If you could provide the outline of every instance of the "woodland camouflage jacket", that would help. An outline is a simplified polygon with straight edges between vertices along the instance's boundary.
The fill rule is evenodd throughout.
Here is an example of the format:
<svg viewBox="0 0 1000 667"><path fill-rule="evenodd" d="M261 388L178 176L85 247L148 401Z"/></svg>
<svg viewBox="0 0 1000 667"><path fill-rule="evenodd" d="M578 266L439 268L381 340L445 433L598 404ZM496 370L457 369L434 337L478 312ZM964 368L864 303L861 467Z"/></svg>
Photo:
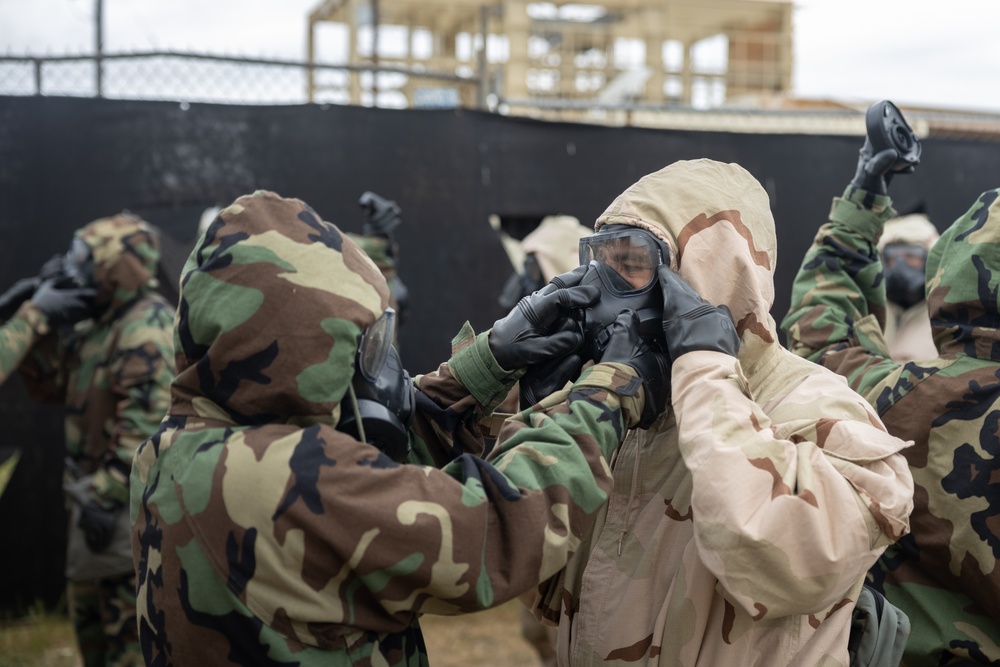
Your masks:
<svg viewBox="0 0 1000 667"><path fill-rule="evenodd" d="M301 201L259 191L225 208L197 244L184 269L175 335L178 374L173 383L170 410L159 432L139 448L132 476L133 548L137 566L140 641L149 665L425 665L427 658L417 618L424 613L453 614L483 609L510 599L560 570L579 543L611 488L607 458L642 412L643 392L631 368L614 364L597 364L570 389L508 423L491 465L482 460L483 444L475 424L504 397L517 377L498 367L484 335L476 337L467 325L453 343L454 355L434 373L416 377L418 412L411 432L412 456L407 464L396 464L375 448L334 429L355 365L358 338L386 308L389 291L377 268L358 246Z"/></svg>
<svg viewBox="0 0 1000 667"><path fill-rule="evenodd" d="M957 656L984 664L1000 663L1000 360L1000 190L988 191L935 242L926 264L926 300L939 357L900 364L891 360L882 335L886 299L881 261L875 248L884 222L895 215L888 197L877 197L870 210L863 207L865 192L849 190L834 200L829 223L820 228L795 280L791 310L782 323L796 352L842 375L873 405L891 433L916 444L904 451L916 485L911 534L886 551L871 575L890 601L905 611L913 624L904 659L908 666L949 664Z"/></svg>
<svg viewBox="0 0 1000 667"><path fill-rule="evenodd" d="M738 359L718 352L692 351L672 361L672 408L646 431L632 431L611 460L614 488L596 523L565 570L529 596L538 616L559 624L559 665L823 666L846 665L851 612L865 573L885 547L907 531L913 483L900 451L905 443L887 433L871 408L836 375L781 348L772 318L775 231L766 193L757 181L738 165L699 160L675 163L638 181L615 200L595 224L627 224L648 229L671 247L670 267L711 303L728 305L742 340Z"/></svg>
<svg viewBox="0 0 1000 667"><path fill-rule="evenodd" d="M66 405L67 413L65 425L67 454L83 474L95 473L91 496L109 509L123 508L129 501L128 482L133 456L140 442L155 432L168 405L168 387L173 374L173 353L170 335L174 311L154 290L160 242L154 229L146 222L127 213L93 221L75 233L90 246L93 257L97 315L72 327L49 332L44 316L27 301L7 325L28 322L37 335L30 352L18 366L29 392L37 399Z"/></svg>

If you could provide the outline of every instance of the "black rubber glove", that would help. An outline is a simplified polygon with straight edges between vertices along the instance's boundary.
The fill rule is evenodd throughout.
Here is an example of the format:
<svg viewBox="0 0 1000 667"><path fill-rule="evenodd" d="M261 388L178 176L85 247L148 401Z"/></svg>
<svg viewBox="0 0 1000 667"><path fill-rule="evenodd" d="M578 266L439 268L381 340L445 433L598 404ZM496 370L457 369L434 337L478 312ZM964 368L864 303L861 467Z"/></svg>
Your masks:
<svg viewBox="0 0 1000 667"><path fill-rule="evenodd" d="M366 236L379 236L392 240L394 232L401 224L401 210L395 201L388 200L368 190L359 198L359 204L363 210L364 216L362 233Z"/></svg>
<svg viewBox="0 0 1000 667"><path fill-rule="evenodd" d="M506 317L496 322L489 334L488 343L496 361L504 370L513 371L566 355L579 349L583 341L583 336L576 327L567 326L567 321L572 315L573 310L588 307L600 298L600 290L595 286L578 284L587 267L579 267L572 272L558 276L541 290L521 299Z"/></svg>
<svg viewBox="0 0 1000 667"><path fill-rule="evenodd" d="M656 352L645 343L639 334L639 316L634 310L626 309L620 313L611 326L609 341L601 357L600 362L615 362L628 365L634 369L642 382L645 392L645 401L641 421L636 425L640 428L648 428L664 410L670 397L670 379L671 369L670 358L666 353Z"/></svg>
<svg viewBox="0 0 1000 667"><path fill-rule="evenodd" d="M111 543L114 536L116 525L116 511L104 507L95 500L90 500L83 506L79 520L78 525L83 531L86 544L91 551L97 553L104 551Z"/></svg>
<svg viewBox="0 0 1000 667"><path fill-rule="evenodd" d="M41 283L41 280L37 277L30 277L19 280L10 288L0 296L0 321L6 321L14 314L23 302L31 298Z"/></svg>
<svg viewBox="0 0 1000 667"><path fill-rule="evenodd" d="M42 283L31 298L32 302L38 310L45 314L51 326L56 327L74 323L91 316L96 290L92 288L60 288L56 286L59 278L53 278Z"/></svg>
<svg viewBox="0 0 1000 667"><path fill-rule="evenodd" d="M563 356L552 358L537 364L529 366L519 381L519 408L523 410L536 404L549 395L561 389L569 382L577 378L581 372L584 361L582 354L572 351ZM563 330L579 332L579 325L570 317L559 319L553 327Z"/></svg>
<svg viewBox="0 0 1000 667"><path fill-rule="evenodd" d="M671 359L676 361L680 356L688 352L700 350L718 351L736 357L739 351L740 339L728 308L724 305L716 307L706 301L676 273L664 264L658 268L659 281L664 298L663 317L663 330Z"/></svg>
<svg viewBox="0 0 1000 667"><path fill-rule="evenodd" d="M860 151L855 175L850 184L852 188L859 188L876 195L886 195L888 186L894 173L908 173L914 171L912 166L899 172L892 171L898 159L898 152L893 148L888 148L876 153L867 139L865 144Z"/></svg>

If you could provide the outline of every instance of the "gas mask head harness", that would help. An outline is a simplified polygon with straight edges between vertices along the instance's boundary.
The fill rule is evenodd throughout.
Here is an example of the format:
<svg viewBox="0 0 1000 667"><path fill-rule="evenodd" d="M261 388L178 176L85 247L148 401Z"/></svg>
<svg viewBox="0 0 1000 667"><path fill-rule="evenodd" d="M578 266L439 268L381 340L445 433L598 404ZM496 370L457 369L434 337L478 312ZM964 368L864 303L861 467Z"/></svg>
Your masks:
<svg viewBox="0 0 1000 667"><path fill-rule="evenodd" d="M363 333L359 341L354 372L349 390L341 405L341 418L336 428L358 440L373 444L395 461L402 461L410 453L409 430L413 417L415 402L413 383L392 344L396 323L396 312L389 307L382 316Z"/></svg>
<svg viewBox="0 0 1000 667"><path fill-rule="evenodd" d="M665 243L646 230L628 225L614 224L603 226L598 233L582 238L579 242L580 264L588 267L580 284L593 284L601 290L600 299L593 305L573 315L581 324L584 340L584 353L588 358L599 360L610 338L610 327L621 311L627 308L635 311L639 317L639 333L645 342L658 351L666 351L662 328L663 298L658 279L657 268L662 264L670 264L670 249Z"/></svg>

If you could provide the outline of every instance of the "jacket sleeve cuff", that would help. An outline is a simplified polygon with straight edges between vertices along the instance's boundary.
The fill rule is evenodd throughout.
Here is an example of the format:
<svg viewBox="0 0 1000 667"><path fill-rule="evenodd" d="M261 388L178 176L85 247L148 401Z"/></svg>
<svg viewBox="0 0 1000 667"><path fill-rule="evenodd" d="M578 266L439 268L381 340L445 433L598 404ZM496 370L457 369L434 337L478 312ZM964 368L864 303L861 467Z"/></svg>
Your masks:
<svg viewBox="0 0 1000 667"><path fill-rule="evenodd" d="M606 362L596 364L585 370L573 386L574 390L586 387L602 389L614 394L618 399L622 411L629 428L634 427L641 419L645 402L645 391L641 380L633 368L625 364L614 362Z"/></svg>
<svg viewBox="0 0 1000 667"><path fill-rule="evenodd" d="M470 324L466 322L462 329L453 341L453 354L447 364L458 380L481 405L489 406L506 396L514 382L523 374L523 370L519 371L509 372L500 367L489 348L487 331L475 336Z"/></svg>
<svg viewBox="0 0 1000 667"><path fill-rule="evenodd" d="M893 207L891 198L886 195L875 195L874 200L870 207L865 207L864 200L869 193L865 190L848 186L841 197L834 198L829 218L831 222L837 222L847 225L875 244L881 235L885 222L897 215Z"/></svg>

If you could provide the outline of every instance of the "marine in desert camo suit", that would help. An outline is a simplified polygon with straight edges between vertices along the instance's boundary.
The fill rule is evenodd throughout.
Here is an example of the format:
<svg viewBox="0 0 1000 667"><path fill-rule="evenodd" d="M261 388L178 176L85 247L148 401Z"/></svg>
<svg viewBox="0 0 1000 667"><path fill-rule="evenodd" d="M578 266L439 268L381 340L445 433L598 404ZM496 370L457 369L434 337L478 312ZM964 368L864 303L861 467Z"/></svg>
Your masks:
<svg viewBox="0 0 1000 667"><path fill-rule="evenodd" d="M876 247L885 223L896 215L886 188L893 160L874 155L863 174L863 154L854 180L833 203L828 223L820 227L795 279L790 311L782 323L795 352L840 374L871 403L892 434L916 443L904 451L916 487L911 533L886 551L871 574L876 586L911 619L912 630L903 659L906 666L1000 664L1000 366L1000 190L988 190L935 241L926 261L926 299L937 357L900 363L892 360L883 336L886 308L885 272Z"/></svg>
<svg viewBox="0 0 1000 667"><path fill-rule="evenodd" d="M847 665L851 614L867 570L887 546L907 532L913 484L901 451L906 443L888 434L870 406L835 374L790 353L779 345L776 325L769 314L774 298L773 275L777 260L774 224L765 190L743 167L708 160L679 161L644 177L624 191L596 221L597 239L606 225L646 230L670 249L657 274L664 297L663 328L672 361L670 408L647 429L632 430L610 461L615 486L595 523L564 570L524 598L541 618L559 625L558 662L567 666L824 666Z"/></svg>
<svg viewBox="0 0 1000 667"><path fill-rule="evenodd" d="M467 324L454 341L452 358L433 373L415 378L416 413L409 431L410 452L404 464L335 428L348 410L345 393L353 384L359 339L386 311L389 295L384 278L357 245L301 201L258 191L225 208L199 241L184 268L175 334L178 374L171 388L171 407L158 433L139 448L132 474L133 545L138 573L139 633L149 665L426 665L427 657L418 622L421 613L459 614L503 603L558 571L577 547L611 490L608 459L626 432L648 410L664 409L663 378L650 378L649 352L630 328L616 325L614 336L624 361L595 364L557 403L520 414L491 463L484 462L476 423L506 394L525 366L578 345L578 333L543 334L523 317L528 310L544 324L565 308L591 303L598 295L587 286L546 287L478 337Z"/></svg>

